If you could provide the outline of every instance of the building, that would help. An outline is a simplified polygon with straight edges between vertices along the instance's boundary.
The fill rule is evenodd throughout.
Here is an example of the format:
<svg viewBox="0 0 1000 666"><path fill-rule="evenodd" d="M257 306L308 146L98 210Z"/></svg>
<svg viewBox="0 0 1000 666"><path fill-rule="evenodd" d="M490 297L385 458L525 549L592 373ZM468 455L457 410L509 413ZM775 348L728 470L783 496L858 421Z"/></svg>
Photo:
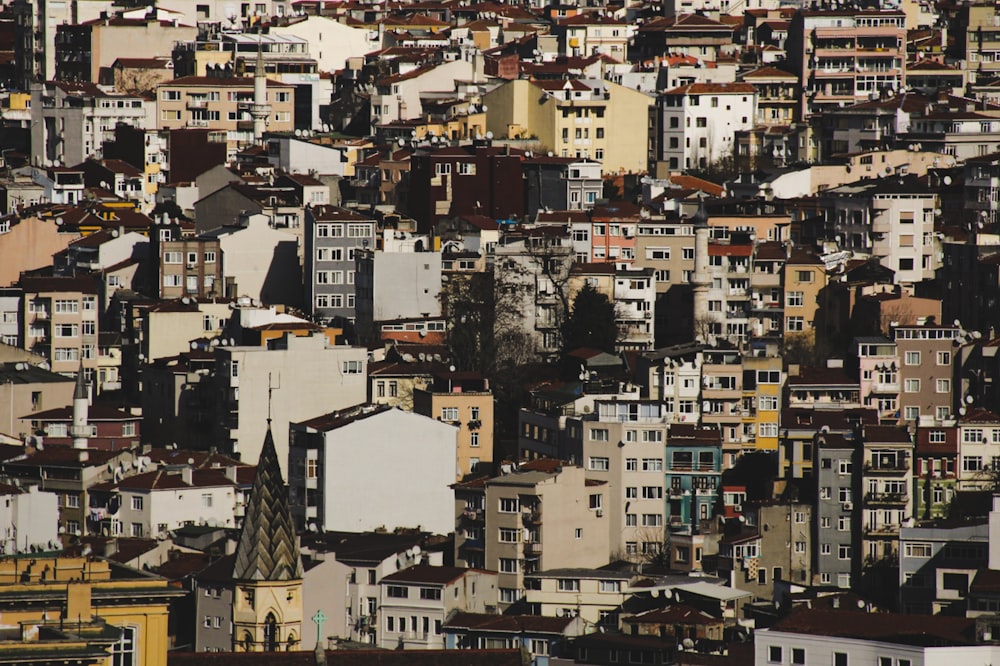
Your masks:
<svg viewBox="0 0 1000 666"><path fill-rule="evenodd" d="M292 510L296 525L303 529L313 525L322 530L358 531L415 527L441 534L454 530L453 498L448 486L455 481L457 428L436 419L383 406L360 405L291 424L289 438L289 484ZM393 461L391 465L371 465L372 460ZM408 499L399 501L403 491Z"/></svg>
<svg viewBox="0 0 1000 666"><path fill-rule="evenodd" d="M205 396L219 402L219 420L216 430L217 441L227 442L230 452L237 453L245 460L251 460L258 455L257 442L262 440L264 431L261 415L271 415L277 434L272 436L279 454L279 465L288 460L288 435L287 424L311 417L330 408L339 409L364 402L367 390L366 379L367 349L332 345L325 334L319 333L304 337L286 333L280 340L273 341L266 346L215 346L214 396Z"/></svg>
<svg viewBox="0 0 1000 666"><path fill-rule="evenodd" d="M342 321L353 321L355 317L355 283L357 250L375 248L376 221L355 211L328 205L306 207L303 252L303 267L305 291L304 303L317 317Z"/></svg>
<svg viewBox="0 0 1000 666"><path fill-rule="evenodd" d="M9 436L21 439L33 432L32 420L35 413L71 403L75 383L73 378L55 373L28 362L12 362L0 364L0 431Z"/></svg>
<svg viewBox="0 0 1000 666"><path fill-rule="evenodd" d="M418 564L381 578L378 616L381 620L379 646L388 649L428 649L445 647L443 623L455 613L481 613L495 612L497 605L497 574L490 571Z"/></svg>
<svg viewBox="0 0 1000 666"><path fill-rule="evenodd" d="M814 581L821 585L833 585L848 590L860 572L860 561L855 562L857 544L855 538L860 532L861 510L855 511L855 502L860 503L860 494L854 481L855 450L857 441L854 434L844 435L830 432L817 434L813 446L813 475L816 481L818 504L817 510L813 515L813 563Z"/></svg>
<svg viewBox="0 0 1000 666"><path fill-rule="evenodd" d="M91 276L67 277L25 277L19 281L23 300L20 310L22 327L20 346L45 357L53 373L74 374L82 368L88 382L92 381L98 364L97 335L99 329L98 288Z"/></svg>
<svg viewBox="0 0 1000 666"><path fill-rule="evenodd" d="M479 648L518 648L525 651L538 664L544 663L545 658L555 654L566 637L582 634L582 622L579 618L567 616L559 618L530 615L505 615L458 613L445 622L443 629L445 636L445 645L447 649L469 650Z"/></svg>
<svg viewBox="0 0 1000 666"><path fill-rule="evenodd" d="M601 163L603 173L634 172L645 171L648 160L647 133L635 131L635 124L640 118L647 119L654 100L650 95L604 80L580 78L565 80L509 80L482 97L489 110L486 128L498 138L534 138L541 144L549 147L558 157L591 158Z"/></svg>
<svg viewBox="0 0 1000 666"><path fill-rule="evenodd" d="M379 339L377 332L382 323L395 320L424 318L440 316L441 310L440 296L442 281L441 253L428 251L423 241L417 239L412 251L384 251L368 250L356 251L356 271L355 276L356 292L355 311L357 331L360 339L373 342Z"/></svg>
<svg viewBox="0 0 1000 666"><path fill-rule="evenodd" d="M582 467L561 465L556 460L523 464L519 470L488 479L481 479L455 484L455 564L489 569L499 573L499 608L505 609L523 598L525 591L524 576L539 571L558 568L600 566L607 562L610 552L608 519L603 514L607 491L605 482L587 479L587 473Z"/></svg>
<svg viewBox="0 0 1000 666"><path fill-rule="evenodd" d="M4 555L13 554L22 554L57 550L60 542L59 533L59 495L42 490L38 485L19 485L0 484L0 524L4 525L0 542L0 550Z"/></svg>
<svg viewBox="0 0 1000 666"><path fill-rule="evenodd" d="M153 119L150 115L150 104L140 96L105 93L93 83L75 83L59 81L49 81L31 86L31 108L38 118L31 125L32 162L37 166L48 164L75 165L100 152L104 143L114 139L116 126L122 123L138 128L153 127Z"/></svg>
<svg viewBox="0 0 1000 666"><path fill-rule="evenodd" d="M693 83L669 90L657 97L657 133L655 160L664 163L671 172L694 169L704 169L734 155L736 133L749 130L755 126L757 112L757 89L749 83Z"/></svg>
<svg viewBox="0 0 1000 666"><path fill-rule="evenodd" d="M494 397L487 380L477 373L443 373L434 375L434 380L425 389L413 389L413 412L456 426L458 430L456 457L456 479L460 481L464 476L477 472L481 463L491 464L494 459Z"/></svg>
<svg viewBox="0 0 1000 666"><path fill-rule="evenodd" d="M936 325L930 322L914 326L900 320L893 329L901 389L898 408L903 419L908 422L917 422L922 425L939 424L954 418L955 402L955 344L962 334L961 328L953 325Z"/></svg>
<svg viewBox="0 0 1000 666"><path fill-rule="evenodd" d="M966 524L944 521L929 521L911 527L903 526L899 531L899 575L898 580L900 609L905 613L936 615L964 615L973 608L969 602L969 591L978 571L987 568L990 537L989 523L985 521Z"/></svg>
<svg viewBox="0 0 1000 666"><path fill-rule="evenodd" d="M619 612L627 597L627 591L632 574L628 572L600 569L569 568L540 571L525 577L526 593L525 600L534 615L559 618L580 617L584 627L602 627L606 630L617 630L619 623Z"/></svg>
<svg viewBox="0 0 1000 666"><path fill-rule="evenodd" d="M956 489L959 461L958 430L955 426L947 427L928 426L916 428L915 441L913 478L914 488L914 518L927 519L946 518Z"/></svg>

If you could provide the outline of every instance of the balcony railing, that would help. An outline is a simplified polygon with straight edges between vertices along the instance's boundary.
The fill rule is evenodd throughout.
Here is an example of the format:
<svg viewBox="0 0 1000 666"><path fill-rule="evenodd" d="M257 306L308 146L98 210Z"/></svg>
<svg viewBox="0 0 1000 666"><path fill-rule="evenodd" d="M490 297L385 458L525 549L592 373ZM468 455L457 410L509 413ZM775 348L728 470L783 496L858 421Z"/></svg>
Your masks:
<svg viewBox="0 0 1000 666"><path fill-rule="evenodd" d="M542 552L542 544L537 542L524 543L524 549L526 553L533 555L540 555Z"/></svg>
<svg viewBox="0 0 1000 666"><path fill-rule="evenodd" d="M865 472L870 472L874 474L884 473L887 474L896 474L903 473L909 470L909 463L905 460L900 460L894 463L887 463L883 462L876 464L869 461L865 463L864 468Z"/></svg>
<svg viewBox="0 0 1000 666"><path fill-rule="evenodd" d="M908 500L908 495L904 492L870 492L865 495L865 502L869 504L905 504Z"/></svg>

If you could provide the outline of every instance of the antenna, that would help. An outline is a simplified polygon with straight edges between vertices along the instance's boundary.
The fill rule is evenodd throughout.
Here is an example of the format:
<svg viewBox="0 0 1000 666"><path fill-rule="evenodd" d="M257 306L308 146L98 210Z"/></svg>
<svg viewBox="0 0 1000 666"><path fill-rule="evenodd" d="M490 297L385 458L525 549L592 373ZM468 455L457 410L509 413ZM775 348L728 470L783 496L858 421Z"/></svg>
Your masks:
<svg viewBox="0 0 1000 666"><path fill-rule="evenodd" d="M273 385L272 380L272 373L268 372L268 383L267 420L268 428L270 428L272 417L272 394L274 389L280 389L280 374L278 380L279 382L277 386Z"/></svg>

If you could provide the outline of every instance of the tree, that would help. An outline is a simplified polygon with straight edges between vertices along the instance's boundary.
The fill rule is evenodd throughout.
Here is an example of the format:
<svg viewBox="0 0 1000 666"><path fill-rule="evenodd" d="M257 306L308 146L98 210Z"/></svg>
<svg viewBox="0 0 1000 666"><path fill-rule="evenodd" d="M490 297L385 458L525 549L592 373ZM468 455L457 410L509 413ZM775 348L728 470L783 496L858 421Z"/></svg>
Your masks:
<svg viewBox="0 0 1000 666"><path fill-rule="evenodd" d="M619 333L616 323L615 307L605 294L598 292L588 283L575 296L570 313L561 328L564 353L583 347L595 348L610 353L614 352Z"/></svg>

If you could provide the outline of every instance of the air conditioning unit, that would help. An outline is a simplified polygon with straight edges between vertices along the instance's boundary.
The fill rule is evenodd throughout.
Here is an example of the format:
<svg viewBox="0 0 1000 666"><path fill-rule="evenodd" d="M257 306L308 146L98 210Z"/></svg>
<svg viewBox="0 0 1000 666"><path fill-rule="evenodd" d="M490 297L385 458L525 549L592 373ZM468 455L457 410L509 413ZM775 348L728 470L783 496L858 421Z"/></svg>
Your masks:
<svg viewBox="0 0 1000 666"><path fill-rule="evenodd" d="M196 264L192 263L190 263L186 265L187 269L194 269L196 268Z"/></svg>
<svg viewBox="0 0 1000 666"><path fill-rule="evenodd" d="M844 502L841 508L845 511L852 511L853 509L853 503L851 502Z"/></svg>
<svg viewBox="0 0 1000 666"><path fill-rule="evenodd" d="M603 509L597 509L596 512L596 516L599 518L603 517L604 514Z"/></svg>

